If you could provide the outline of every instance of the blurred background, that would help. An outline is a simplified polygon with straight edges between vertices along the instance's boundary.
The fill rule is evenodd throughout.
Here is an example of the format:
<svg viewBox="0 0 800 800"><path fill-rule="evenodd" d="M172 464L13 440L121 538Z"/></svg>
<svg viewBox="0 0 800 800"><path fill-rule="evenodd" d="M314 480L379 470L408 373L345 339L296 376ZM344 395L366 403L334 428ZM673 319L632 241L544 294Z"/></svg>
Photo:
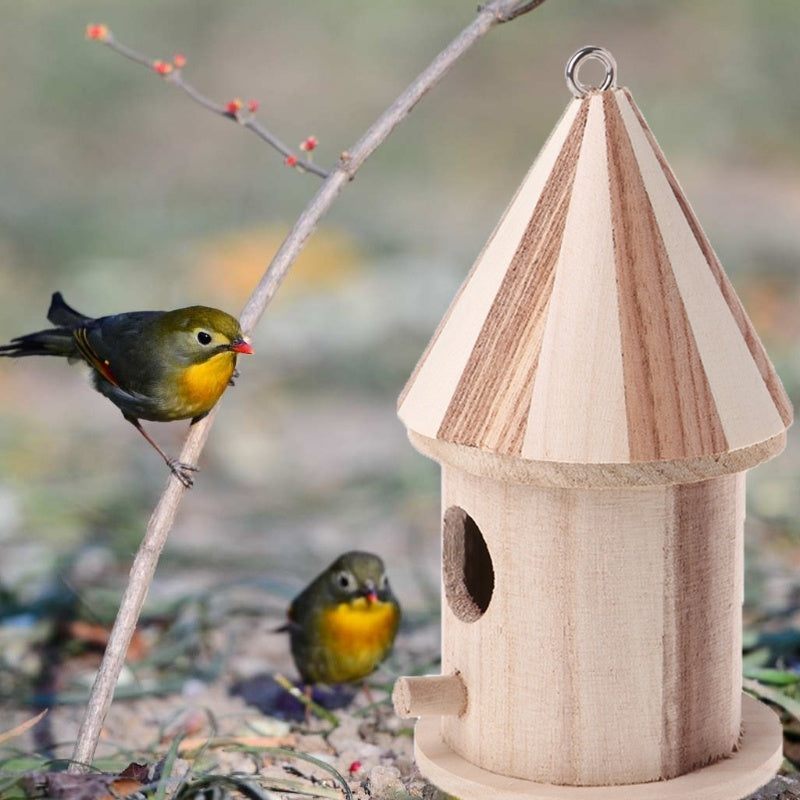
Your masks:
<svg viewBox="0 0 800 800"><path fill-rule="evenodd" d="M743 301L796 407L800 399L800 50L800 5L794 0L681 0L552 0L531 14L491 32L414 111L347 188L270 306L254 336L256 356L240 359L241 378L226 397L201 461L202 471L182 505L149 599L151 610L191 597L220 598L220 618L229 618L233 607L256 609L241 630L267 632L295 592L345 548L369 549L385 557L409 627L435 625L439 602L438 468L411 448L395 415L395 400L449 302L570 97L562 76L567 58L583 44L605 45L617 57L619 83L630 87ZM119 40L155 59L186 55L185 79L219 102L257 99L259 119L292 147L311 134L319 138L314 161L327 168L474 15L475 0L344 1L210 0L60 0L0 1L0 341L43 327L52 290L89 315L204 303L238 313L289 228L319 185L319 178L293 171L250 133L201 109L157 76L83 37L87 22L105 22ZM110 403L87 387L79 369L42 359L0 363L0 660L4 660L0 690L8 700L35 669L26 645L49 609L78 596L85 617L110 620L139 540L166 478L165 466ZM800 597L800 433L795 425L784 455L750 473L747 533L747 618L756 630L791 627ZM242 675L265 665L252 636L230 640ZM165 450L178 453L186 425L148 425ZM256 592L247 601L231 599L245 585Z"/></svg>

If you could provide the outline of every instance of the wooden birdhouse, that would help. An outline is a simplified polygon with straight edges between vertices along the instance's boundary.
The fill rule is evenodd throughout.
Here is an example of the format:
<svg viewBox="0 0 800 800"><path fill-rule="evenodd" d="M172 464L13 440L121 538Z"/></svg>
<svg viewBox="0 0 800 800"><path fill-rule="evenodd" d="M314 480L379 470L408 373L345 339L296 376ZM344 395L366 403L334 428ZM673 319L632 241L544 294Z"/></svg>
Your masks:
<svg viewBox="0 0 800 800"><path fill-rule="evenodd" d="M415 447L441 464L443 552L442 675L399 679L394 698L399 714L420 717L415 732L416 758L424 775L461 799L524 798L614 800L661 798L729 800L749 794L774 776L781 761L782 731L774 712L742 693L741 668L745 471L783 450L792 406L747 316L643 117L626 88L615 88L613 58L594 47L573 56L567 78L575 96L528 173L453 302L399 399L399 414ZM605 85L587 90L576 80L579 64L590 55L606 64Z"/></svg>

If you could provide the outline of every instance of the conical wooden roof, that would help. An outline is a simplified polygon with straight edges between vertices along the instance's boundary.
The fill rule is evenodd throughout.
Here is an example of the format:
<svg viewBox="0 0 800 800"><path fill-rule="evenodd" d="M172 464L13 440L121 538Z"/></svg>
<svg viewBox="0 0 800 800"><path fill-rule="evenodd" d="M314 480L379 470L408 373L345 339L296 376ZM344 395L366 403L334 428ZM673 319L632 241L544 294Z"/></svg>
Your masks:
<svg viewBox="0 0 800 800"><path fill-rule="evenodd" d="M517 192L448 311L400 397L399 414L417 445L435 455L446 444L520 461L570 465L626 465L682 462L711 466L711 472L739 471L781 450L793 414L787 396L747 316L655 140L627 89L594 91L572 101Z"/></svg>

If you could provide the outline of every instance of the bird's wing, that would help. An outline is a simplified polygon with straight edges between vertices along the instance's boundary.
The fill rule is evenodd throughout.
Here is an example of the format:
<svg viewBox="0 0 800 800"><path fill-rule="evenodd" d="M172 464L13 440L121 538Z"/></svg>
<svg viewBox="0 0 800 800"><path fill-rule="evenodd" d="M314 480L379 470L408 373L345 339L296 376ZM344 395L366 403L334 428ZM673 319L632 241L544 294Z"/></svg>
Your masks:
<svg viewBox="0 0 800 800"><path fill-rule="evenodd" d="M119 385L111 370L110 363L108 359L101 358L93 347L89 340L87 326L81 326L74 329L73 334L73 338L81 354L87 363L92 367L107 381L115 387Z"/></svg>
<svg viewBox="0 0 800 800"><path fill-rule="evenodd" d="M160 375L162 351L154 337L153 324L164 312L139 312L130 312L89 320L73 329L73 336L82 356L102 379L112 386L122 388L125 392L149 396L153 394L153 384Z"/></svg>

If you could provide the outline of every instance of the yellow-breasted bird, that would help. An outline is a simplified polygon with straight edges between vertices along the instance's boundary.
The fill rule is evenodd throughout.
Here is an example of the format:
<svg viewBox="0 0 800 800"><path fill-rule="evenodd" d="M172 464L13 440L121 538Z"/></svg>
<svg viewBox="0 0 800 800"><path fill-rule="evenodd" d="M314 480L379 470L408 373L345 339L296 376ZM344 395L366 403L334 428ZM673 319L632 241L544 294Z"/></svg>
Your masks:
<svg viewBox="0 0 800 800"><path fill-rule="evenodd" d="M356 681L371 674L387 656L393 644L401 614L399 603L392 593L382 560L374 554L352 550L340 556L308 585L292 602L288 610L288 623L279 630L289 631L292 656L303 682L332 684Z"/></svg>
<svg viewBox="0 0 800 800"><path fill-rule="evenodd" d="M192 474L198 468L168 456L145 431L138 420L167 421L190 419L193 424L208 414L236 375L237 353L250 354L254 351L235 318L223 311L203 306L194 306L168 311L136 311L95 318L88 317L69 306L57 291L52 296L47 318L55 327L13 338L9 344L0 346L0 356L13 358L44 355L65 357L69 362L82 361L89 365L95 389L114 403L126 418L161 455L174 475L187 487L193 485Z"/></svg>

